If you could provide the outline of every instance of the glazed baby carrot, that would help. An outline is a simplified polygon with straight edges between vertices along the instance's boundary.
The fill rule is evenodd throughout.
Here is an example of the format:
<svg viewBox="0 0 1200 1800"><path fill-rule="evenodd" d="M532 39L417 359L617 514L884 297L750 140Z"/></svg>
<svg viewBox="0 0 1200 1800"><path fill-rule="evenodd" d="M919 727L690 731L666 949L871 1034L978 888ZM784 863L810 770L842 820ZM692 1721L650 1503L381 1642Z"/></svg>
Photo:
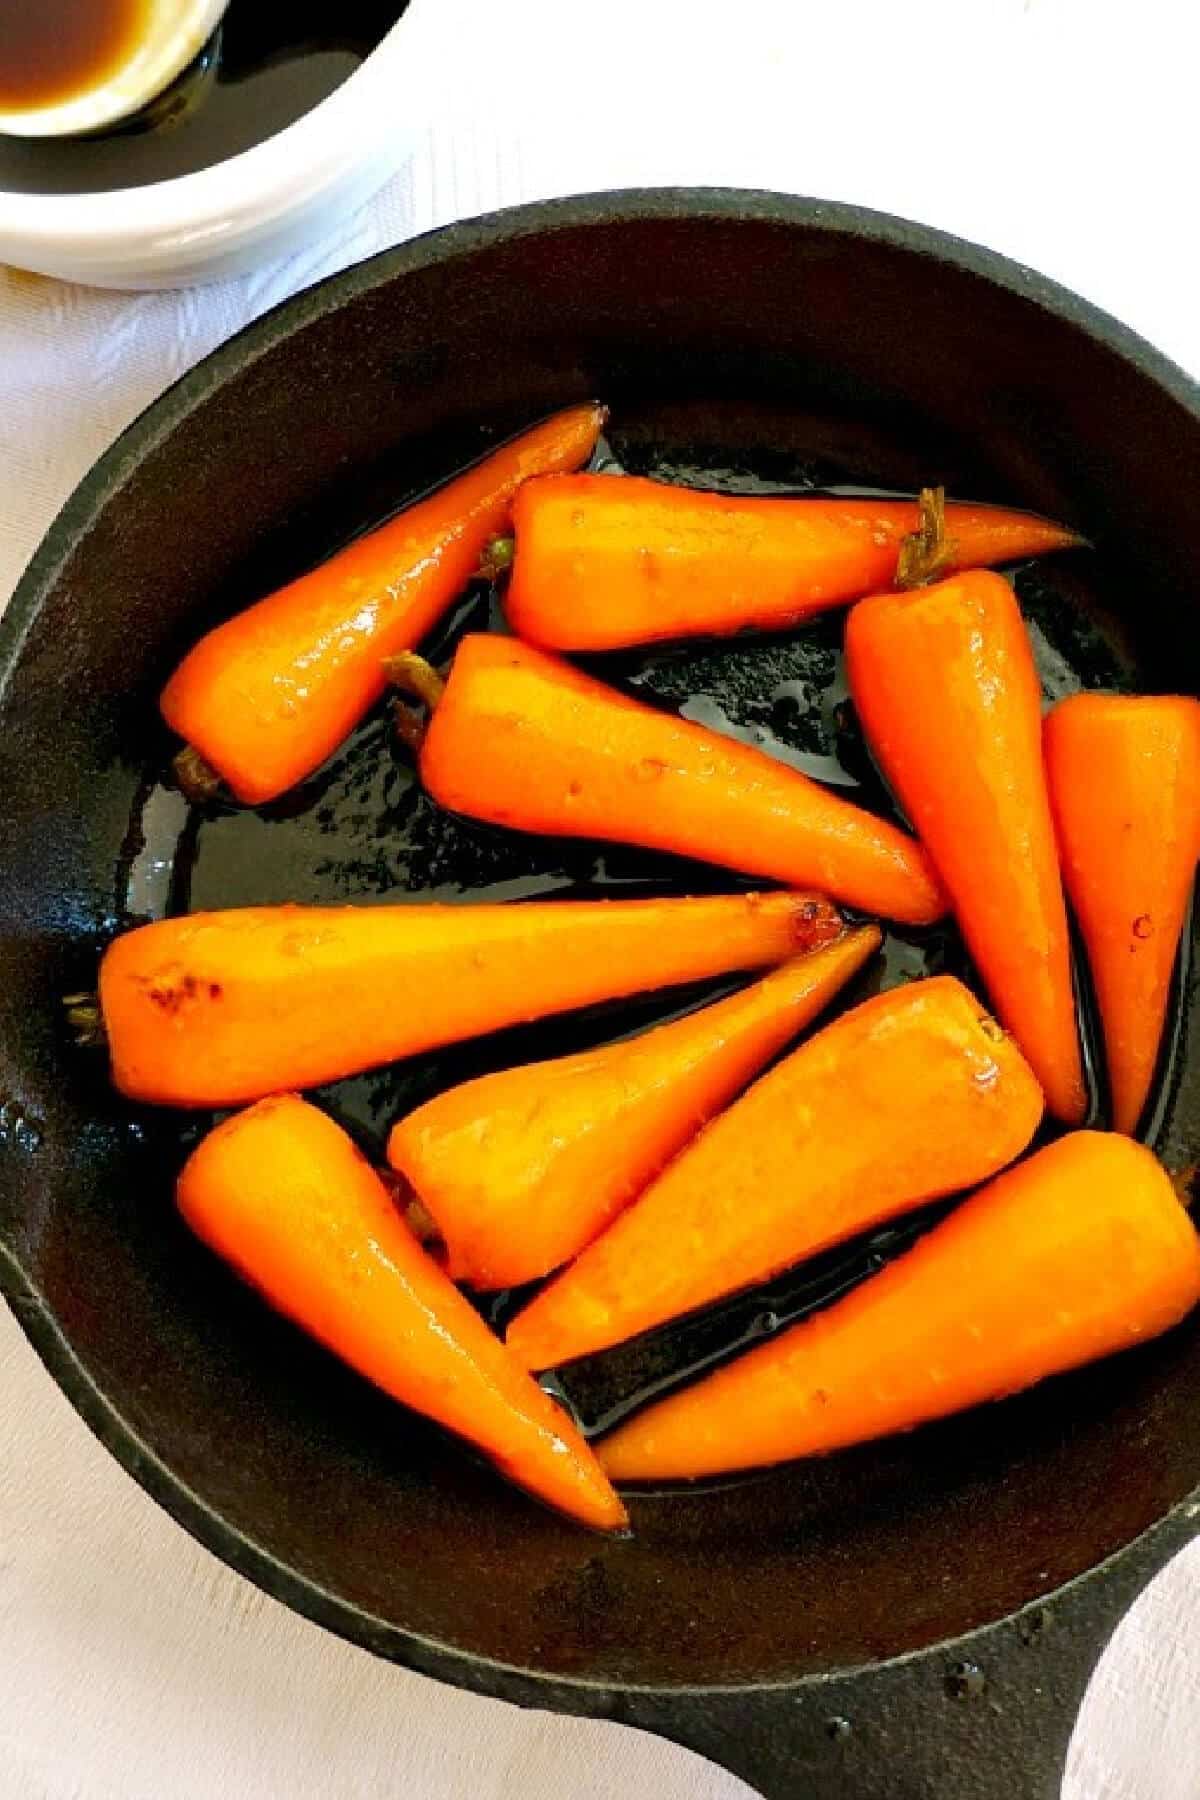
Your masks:
<svg viewBox="0 0 1200 1800"><path fill-rule="evenodd" d="M1104 1031L1114 1128L1133 1133L1143 1112L1158 1058L1174 964L1200 852L1200 704L1187 697L1117 696L1087 693L1064 699L1046 718L1044 736L1046 767L1066 887L1084 937Z"/></svg>
<svg viewBox="0 0 1200 1800"><path fill-rule="evenodd" d="M611 1530L627 1523L624 1509L565 1413L526 1374L409 1232L379 1177L337 1123L296 1095L269 1098L225 1121L204 1139L178 1178L177 1200L187 1224L272 1304L383 1391L476 1444L508 1477L551 1505L598 1529Z"/></svg>
<svg viewBox="0 0 1200 1800"><path fill-rule="evenodd" d="M815 886L864 910L912 923L929 923L945 910L941 891L922 850L906 834L759 751L639 702L514 639L474 634L462 640L421 749L420 771L427 790L445 807L491 823L541 833L603 838L678 853L791 885Z"/></svg>
<svg viewBox="0 0 1200 1800"><path fill-rule="evenodd" d="M170 679L161 698L162 715L240 800L256 804L276 797L318 767L386 689L383 659L418 642L467 583L488 540L506 524L518 485L530 475L576 467L589 457L603 424L604 411L593 404L560 413L492 453L488 458L321 565L215 629L196 645Z"/></svg>
<svg viewBox="0 0 1200 1800"><path fill-rule="evenodd" d="M901 541L917 525L917 501L867 498L739 497L605 475L565 475L535 481L523 488L514 508L516 554L505 608L515 631L531 642L557 650L591 651L698 635L726 635L751 627L780 630L832 606L891 585ZM1033 515L984 506L950 504L945 519L954 544L951 567L968 567L1017 560L1079 543L1073 532Z"/></svg>
<svg viewBox="0 0 1200 1800"><path fill-rule="evenodd" d="M1168 1179L1148 1151L1117 1135L1083 1132L1061 1138L975 1194L903 1256L838 1302L709 1377L632 1418L601 1445L601 1462L613 1480L634 1481L692 1477L811 1456L895 1432L1006 1395L1154 1336L1176 1324L1200 1298L1200 1242Z"/></svg>
<svg viewBox="0 0 1200 1800"><path fill-rule="evenodd" d="M1050 1110L1069 1123L1079 1123L1085 1108L1066 912L1042 759L1040 687L1017 598L1001 576L973 571L909 593L882 594L861 602L849 615L846 633L847 670L853 699L875 755L939 873L997 1014L1017 1040L1039 1078Z"/></svg>
<svg viewBox="0 0 1200 1800"><path fill-rule="evenodd" d="M768 974L748 989L632 1039L576 1055L490 1074L447 1091L420 1107L392 1129L387 1159L405 1178L439 1229L450 1277L484 1290L517 1285L547 1274L581 1250L629 1203L702 1126L814 1017L878 948L879 929L867 925Z"/></svg>
<svg viewBox="0 0 1200 1800"><path fill-rule="evenodd" d="M100 964L99 999L115 1084L132 1098L180 1106L226 1106L292 1087L308 1087L463 1038L604 1000L738 970L769 966L839 935L842 921L830 903L808 894L775 893L623 902L600 901L477 906L258 907L172 918L138 928L113 941Z"/></svg>
<svg viewBox="0 0 1200 1800"><path fill-rule="evenodd" d="M1043 1114L1040 1089L1017 1049L959 981L945 976L901 986L865 1002L804 1043L710 1124L642 1196L514 1319L506 1340L528 1367L542 1369L608 1346L750 1284L922 1203L983 1180L1022 1152Z"/></svg>

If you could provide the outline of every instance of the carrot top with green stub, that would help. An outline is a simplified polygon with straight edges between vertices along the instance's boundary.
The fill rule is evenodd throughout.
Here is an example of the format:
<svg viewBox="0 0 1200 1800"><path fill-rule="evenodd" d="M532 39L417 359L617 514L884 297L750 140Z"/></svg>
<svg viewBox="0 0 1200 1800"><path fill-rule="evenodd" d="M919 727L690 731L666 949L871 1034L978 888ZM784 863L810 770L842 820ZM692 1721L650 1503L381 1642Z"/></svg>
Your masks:
<svg viewBox="0 0 1200 1800"><path fill-rule="evenodd" d="M991 571L977 570L938 579L908 591L880 593L858 602L849 615L844 640L850 692L872 751L932 862L999 1018L1015 1037L1039 1078L1051 1111L1069 1125L1082 1122L1086 1101L1076 1014L1068 921L1043 762L1040 683L1021 609L1009 583Z"/></svg>
<svg viewBox="0 0 1200 1800"><path fill-rule="evenodd" d="M516 553L504 609L515 631L529 641L558 651L596 651L697 636L726 636L748 628L780 630L893 583L903 539L920 526L917 500L879 497L741 496L674 486L642 478L583 473L536 480L526 485L514 506ZM1083 540L1070 529L1034 515L997 507L951 502L944 507L950 548L940 572L1014 561L1079 545Z"/></svg>

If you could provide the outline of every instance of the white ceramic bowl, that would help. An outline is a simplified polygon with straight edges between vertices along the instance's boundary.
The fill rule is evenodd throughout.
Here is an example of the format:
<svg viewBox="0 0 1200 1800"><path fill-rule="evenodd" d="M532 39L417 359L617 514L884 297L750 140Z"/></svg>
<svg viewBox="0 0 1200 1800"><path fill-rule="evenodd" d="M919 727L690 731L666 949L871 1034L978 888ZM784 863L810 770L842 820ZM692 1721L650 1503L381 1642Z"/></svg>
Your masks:
<svg viewBox="0 0 1200 1800"><path fill-rule="evenodd" d="M439 45L431 28L440 0L410 0L406 11L361 66L322 102L283 131L248 150L199 172L142 187L87 194L25 194L0 190L0 261L72 281L129 289L178 286L238 273L321 238L371 195L404 160L436 76Z"/></svg>

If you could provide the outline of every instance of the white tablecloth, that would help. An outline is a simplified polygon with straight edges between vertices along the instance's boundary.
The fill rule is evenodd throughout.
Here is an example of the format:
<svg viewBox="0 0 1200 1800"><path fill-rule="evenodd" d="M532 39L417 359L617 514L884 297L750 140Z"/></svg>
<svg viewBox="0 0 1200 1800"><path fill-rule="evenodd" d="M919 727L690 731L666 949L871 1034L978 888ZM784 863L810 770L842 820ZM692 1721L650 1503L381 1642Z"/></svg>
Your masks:
<svg viewBox="0 0 1200 1800"><path fill-rule="evenodd" d="M0 605L63 498L121 427L174 377L264 307L332 270L431 225L519 200L594 188L673 181L752 184L871 204L937 224L1020 257L1110 308L1193 371L1200 371L1200 299L1195 250L1195 27L1187 0L804 0L608 0L593 9L550 0L444 0L446 60L429 74L430 123L416 120L410 164L336 239L235 283L170 295L116 296L0 271ZM448 1690L373 1660L289 1614L214 1560L157 1510L91 1439L0 1308L0 1800L367 1800L596 1800L653 1794L660 1800L732 1800L748 1790L685 1752L616 1727L532 1715ZM1178 1558L1136 1606L1104 1657L1077 1728L1065 1791L1070 1800L1195 1800L1200 1793L1200 1546Z"/></svg>

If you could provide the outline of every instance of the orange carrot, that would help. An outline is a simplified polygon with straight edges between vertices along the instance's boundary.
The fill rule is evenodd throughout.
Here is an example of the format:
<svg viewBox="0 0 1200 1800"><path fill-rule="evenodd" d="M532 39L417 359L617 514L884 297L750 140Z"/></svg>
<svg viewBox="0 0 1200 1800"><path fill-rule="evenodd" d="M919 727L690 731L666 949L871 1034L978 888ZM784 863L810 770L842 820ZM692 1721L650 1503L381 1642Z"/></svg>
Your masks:
<svg viewBox="0 0 1200 1800"><path fill-rule="evenodd" d="M530 482L513 507L517 549L505 610L518 635L549 649L591 651L698 635L727 635L749 627L777 630L892 583L901 540L916 527L918 508L913 499L739 497L675 487L644 479L593 475L564 475ZM1035 516L986 506L950 504L945 521L954 541L953 567L962 568L1021 559L1081 542L1072 531Z"/></svg>
<svg viewBox="0 0 1200 1800"><path fill-rule="evenodd" d="M489 539L507 524L514 493L528 476L579 466L591 453L605 417L594 404L562 412L494 452L481 463L347 547L324 564L216 628L197 644L170 679L161 698L163 717L227 783L238 799L256 804L276 797L319 766L385 691L384 658L416 645L469 580Z"/></svg>
<svg viewBox="0 0 1200 1800"><path fill-rule="evenodd" d="M421 749L420 772L428 791L445 807L479 819L532 832L604 838L682 854L792 885L815 886L865 910L912 923L928 923L944 911L944 898L922 850L907 835L756 749L638 702L514 639L475 634L462 640Z"/></svg>
<svg viewBox="0 0 1200 1800"><path fill-rule="evenodd" d="M974 571L913 592L882 595L863 601L850 614L846 634L847 671L854 702L877 759L935 864L998 1015L1020 1044L1043 1086L1050 1111L1071 1124L1083 1118L1085 1102L1074 1002L1068 927L1042 759L1040 687L1016 597L1001 576Z"/></svg>
<svg viewBox="0 0 1200 1800"><path fill-rule="evenodd" d="M698 1130L813 1018L879 947L880 932L868 925L783 966L731 997L632 1039L576 1055L483 1076L440 1095L401 1121L391 1132L387 1160L404 1176L438 1227L451 1277L484 1290L518 1285L546 1274L576 1254L631 1202Z"/></svg>
<svg viewBox="0 0 1200 1800"><path fill-rule="evenodd" d="M828 901L802 893L774 893L625 902L546 902L516 905L349 907L277 906L204 913L155 922L117 938L104 955L100 971L100 1006L117 1088L136 1099L180 1106L225 1106L291 1087L308 1087L451 1042L596 1002L743 969L768 966L839 935L842 920Z"/></svg>
<svg viewBox="0 0 1200 1800"><path fill-rule="evenodd" d="M566 1414L523 1371L409 1232L381 1180L340 1127L297 1095L269 1098L225 1121L204 1139L180 1175L176 1197L183 1216L197 1234L281 1311L383 1391L477 1445L510 1479L551 1505L596 1528L610 1531L628 1523L624 1509Z"/></svg>
<svg viewBox="0 0 1200 1800"><path fill-rule="evenodd" d="M695 1477L819 1454L891 1433L1006 1395L1159 1334L1178 1322L1200 1298L1200 1242L1168 1179L1148 1151L1117 1135L1083 1132L1060 1139L976 1193L905 1255L838 1302L709 1377L636 1416L601 1445L600 1460L613 1480L637 1481Z"/></svg>
<svg viewBox="0 0 1200 1800"><path fill-rule="evenodd" d="M1176 953L1200 852L1200 705L1192 698L1114 696L1086 693L1063 700L1046 718L1044 736L1046 767L1066 887L1084 936L1104 1030L1114 1127L1133 1133L1144 1109L1158 1058Z"/></svg>
<svg viewBox="0 0 1200 1800"><path fill-rule="evenodd" d="M986 1178L1025 1149L1042 1115L1042 1096L1019 1052L960 983L945 976L903 986L866 1001L803 1044L709 1125L626 1212L512 1322L506 1340L528 1367L543 1369L605 1347L760 1280L913 1207Z"/></svg>

